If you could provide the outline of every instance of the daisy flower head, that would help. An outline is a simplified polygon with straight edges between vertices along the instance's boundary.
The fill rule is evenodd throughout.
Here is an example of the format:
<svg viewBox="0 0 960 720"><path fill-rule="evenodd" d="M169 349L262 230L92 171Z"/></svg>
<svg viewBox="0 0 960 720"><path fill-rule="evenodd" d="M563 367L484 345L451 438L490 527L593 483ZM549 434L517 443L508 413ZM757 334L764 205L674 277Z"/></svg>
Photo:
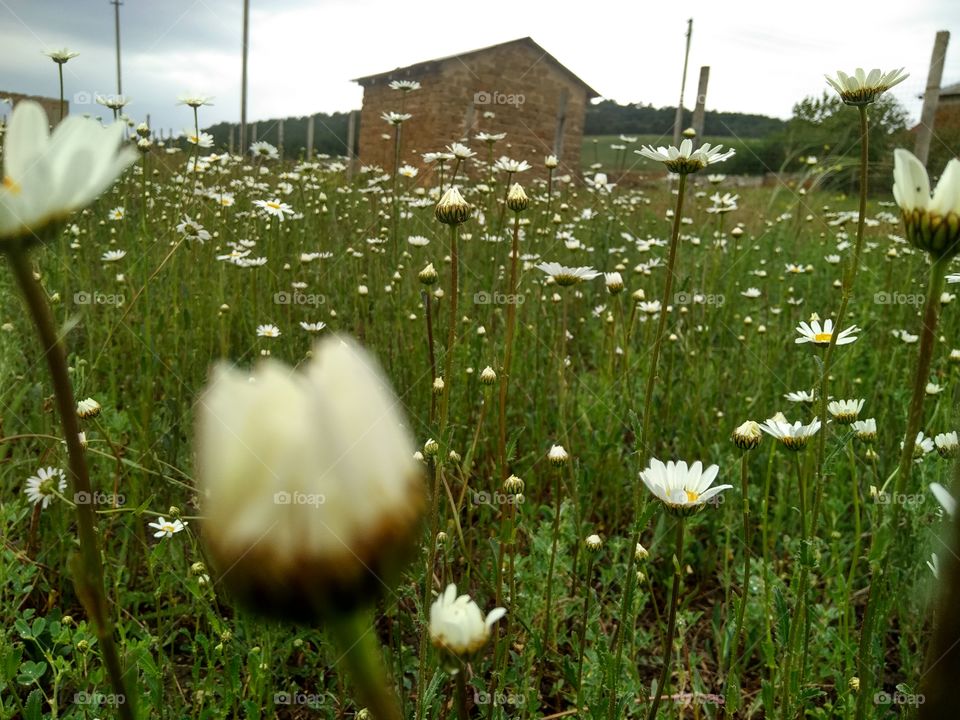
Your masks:
<svg viewBox="0 0 960 720"><path fill-rule="evenodd" d="M286 215L293 215L294 211L289 204L282 202L279 199L275 198L270 200L257 200L253 201L254 205L259 208L267 215L276 217L282 222Z"/></svg>
<svg viewBox="0 0 960 720"><path fill-rule="evenodd" d="M214 139L212 135L201 131L198 136L194 130L186 129L183 133L187 142L189 143L205 149L213 147Z"/></svg>
<svg viewBox="0 0 960 720"><path fill-rule="evenodd" d="M796 330L800 336L794 340L796 344L811 343L819 347L828 347L833 340L834 328L832 319L827 318L821 326L820 320L814 319L809 323L801 321ZM836 345L844 345L856 342L857 336L853 334L860 330L856 325L838 332L835 342Z"/></svg>
<svg viewBox="0 0 960 720"><path fill-rule="evenodd" d="M92 419L100 415L102 408L101 404L94 399L89 397L78 402L76 412L78 417L82 419Z"/></svg>
<svg viewBox="0 0 960 720"><path fill-rule="evenodd" d="M524 160L517 161L502 155L494 164L494 169L500 171L512 174L522 172L529 170L532 166Z"/></svg>
<svg viewBox="0 0 960 720"><path fill-rule="evenodd" d="M917 463L921 462L924 456L930 453L935 449L934 440L924 435L923 431L918 431L913 447L913 457ZM902 440L900 444L901 450L905 446Z"/></svg>
<svg viewBox="0 0 960 720"><path fill-rule="evenodd" d="M279 159L279 152L277 147L266 141L259 141L251 144L249 151L254 158L269 159Z"/></svg>
<svg viewBox="0 0 960 720"><path fill-rule="evenodd" d="M123 259L127 254L125 250L110 250L103 253L100 260L105 263L117 262Z"/></svg>
<svg viewBox="0 0 960 720"><path fill-rule="evenodd" d="M435 217L442 223L450 225L459 225L465 222L469 218L470 206L464 198L457 187L453 186L448 189L441 198L435 208Z"/></svg>
<svg viewBox="0 0 960 720"><path fill-rule="evenodd" d="M44 510L58 494L62 494L66 488L66 480L64 472L58 468L46 467L38 470L36 475L29 477L26 482L24 491L29 501L36 505L40 505Z"/></svg>
<svg viewBox="0 0 960 720"><path fill-rule="evenodd" d="M418 90L421 88L421 83L415 80L394 80L389 83L388 87L393 90L397 90L406 93Z"/></svg>
<svg viewBox="0 0 960 720"><path fill-rule="evenodd" d="M184 215L182 220L176 227L177 231L182 234L185 238L198 241L202 243L206 240L210 239L211 235L201 224L191 219L188 215Z"/></svg>
<svg viewBox="0 0 960 720"><path fill-rule="evenodd" d="M960 273L956 273L958 274L953 274L946 276L946 282L953 284L960 283Z"/></svg>
<svg viewBox="0 0 960 720"><path fill-rule="evenodd" d="M749 420L737 427L732 434L732 440L737 447L742 450L750 450L759 446L762 440L762 432L759 424L755 421Z"/></svg>
<svg viewBox="0 0 960 720"><path fill-rule="evenodd" d="M857 68L852 75L848 75L842 71L837 71L836 77L825 76L827 81L839 95L845 104L856 106L863 106L873 103L880 95L909 77L901 68L884 73L879 69L873 69L868 73L862 68Z"/></svg>
<svg viewBox="0 0 960 720"><path fill-rule="evenodd" d="M871 443L875 441L877 437L877 424L875 418L868 418L864 420L856 420L851 424L851 428L854 432L856 438L862 442Z"/></svg>
<svg viewBox="0 0 960 720"><path fill-rule="evenodd" d="M791 450L799 451L805 448L810 438L818 432L821 426L820 420L816 418L806 426L798 420L792 424L779 412L776 416L767 420L759 426L762 430L776 439L785 447Z"/></svg>
<svg viewBox="0 0 960 720"><path fill-rule="evenodd" d="M451 583L432 605L430 611L429 631L433 645L457 659L464 658L476 652L489 640L493 624L506 615L506 609L501 607L496 608L484 616L478 605L467 594L457 595L456 585ZM454 674L459 668L459 662L454 662L448 669Z"/></svg>
<svg viewBox="0 0 960 720"><path fill-rule="evenodd" d="M161 515L157 521L148 523L148 527L155 529L154 538L169 538L185 529L186 523L178 519L168 521Z"/></svg>
<svg viewBox="0 0 960 720"><path fill-rule="evenodd" d="M132 102L132 98L122 95L99 95L94 96L97 103L114 111L114 112L118 112Z"/></svg>
<svg viewBox="0 0 960 720"><path fill-rule="evenodd" d="M701 461L696 461L689 467L685 461L675 462L671 460L665 464L656 458L652 458L649 467L640 473L641 478L646 486L664 505L669 512L681 515L690 515L702 509L706 503L727 489L731 489L732 485L711 486L719 471L719 465L711 465L704 470Z"/></svg>
<svg viewBox="0 0 960 720"><path fill-rule="evenodd" d="M856 400L848 399L833 401L829 402L827 408L831 416L840 424L852 424L857 418L865 403L865 399L858 399Z"/></svg>
<svg viewBox="0 0 960 720"><path fill-rule="evenodd" d="M464 144L456 142L447 146L447 151L457 159L462 161L473 157L477 154Z"/></svg>
<svg viewBox="0 0 960 720"><path fill-rule="evenodd" d="M276 326L272 324L262 324L257 326L256 332L258 337L275 338L279 337L281 333L280 329Z"/></svg>
<svg viewBox="0 0 960 720"><path fill-rule="evenodd" d="M703 144L694 150L692 140L688 138L682 141L679 148L672 146L655 148L651 145L647 145L633 152L649 159L663 163L668 171L674 173L682 175L696 172L708 166L728 159L736 153L733 149L723 150L722 146L712 146L708 143Z"/></svg>
<svg viewBox="0 0 960 720"><path fill-rule="evenodd" d="M189 93L178 96L177 105L184 105L195 109L204 106L209 106L213 105L212 101L215 97L193 93Z"/></svg>
<svg viewBox="0 0 960 720"><path fill-rule="evenodd" d="M960 159L954 158L948 162L932 195L927 170L913 154L903 149L895 149L894 154L894 177L893 194L901 213L908 241L916 247L926 251L934 258L950 258L960 252Z"/></svg>
<svg viewBox="0 0 960 720"><path fill-rule="evenodd" d="M78 56L79 52L72 51L67 48L63 48L61 49L44 52L45 55L59 65L63 65L68 61Z"/></svg>
<svg viewBox="0 0 960 720"><path fill-rule="evenodd" d="M960 440L957 431L937 434L934 438L934 444L941 457L947 458L951 458L957 455L958 449L960 446Z"/></svg>
<svg viewBox="0 0 960 720"><path fill-rule="evenodd" d="M412 115L408 113L399 113L390 111L392 112L384 112L381 114L381 118L390 125L398 126L407 120L411 119Z"/></svg>
<svg viewBox="0 0 960 720"><path fill-rule="evenodd" d="M301 328L308 332L312 333L316 333L320 332L326 328L326 323L322 321L314 322L308 322L302 321L298 324L300 324Z"/></svg>
<svg viewBox="0 0 960 720"><path fill-rule="evenodd" d="M574 267L568 267L555 262L545 262L534 266L545 273L552 278L557 285L564 287L574 285L586 280L591 280L601 275L601 273L588 266Z"/></svg>

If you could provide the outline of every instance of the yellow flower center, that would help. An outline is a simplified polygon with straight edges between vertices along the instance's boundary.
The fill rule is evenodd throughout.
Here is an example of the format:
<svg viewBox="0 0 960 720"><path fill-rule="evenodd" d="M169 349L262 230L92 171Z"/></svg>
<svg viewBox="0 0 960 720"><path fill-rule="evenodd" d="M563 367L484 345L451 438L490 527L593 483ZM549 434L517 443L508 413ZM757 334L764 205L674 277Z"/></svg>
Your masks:
<svg viewBox="0 0 960 720"><path fill-rule="evenodd" d="M164 523L162 529L165 532L170 533L174 533L175 531L175 526L171 523Z"/></svg>
<svg viewBox="0 0 960 720"><path fill-rule="evenodd" d="M813 339L815 343L821 343L826 344L831 342L832 337L832 333L816 333Z"/></svg>
<svg viewBox="0 0 960 720"><path fill-rule="evenodd" d="M275 210L279 210L281 206L281 204L277 202L269 201L265 204L269 207Z"/></svg>
<svg viewBox="0 0 960 720"><path fill-rule="evenodd" d="M685 490L686 495L689 503L694 503L700 498L700 494L696 492L688 490Z"/></svg>
<svg viewBox="0 0 960 720"><path fill-rule="evenodd" d="M20 185L13 180L8 176L4 176L2 183L4 188L10 192L14 194L20 194L22 189Z"/></svg>

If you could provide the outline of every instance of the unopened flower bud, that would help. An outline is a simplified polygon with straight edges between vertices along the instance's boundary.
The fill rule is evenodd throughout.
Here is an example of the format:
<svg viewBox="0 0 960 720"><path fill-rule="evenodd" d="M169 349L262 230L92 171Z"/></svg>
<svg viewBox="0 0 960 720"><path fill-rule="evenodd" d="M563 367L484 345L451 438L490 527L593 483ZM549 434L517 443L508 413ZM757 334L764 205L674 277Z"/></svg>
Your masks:
<svg viewBox="0 0 960 720"><path fill-rule="evenodd" d="M591 534L586 538L584 542L585 546L588 550L595 551L599 550L602 546L602 541L601 537L597 534Z"/></svg>
<svg viewBox="0 0 960 720"><path fill-rule="evenodd" d="M422 269L418 274L418 278L421 283L425 285L432 285L438 280L438 274L432 263L430 263Z"/></svg>
<svg viewBox="0 0 960 720"><path fill-rule="evenodd" d="M469 205L456 187L451 187L444 194L435 208L435 216L440 222L450 225L458 225L463 223L469 218Z"/></svg>
<svg viewBox="0 0 960 720"><path fill-rule="evenodd" d="M524 488L524 483L522 479L515 475L511 475L503 482L503 488L506 493L511 494L518 494L523 492Z"/></svg>
<svg viewBox="0 0 960 720"><path fill-rule="evenodd" d="M486 366L481 372L479 377L480 381L483 385L493 385L497 380L497 374L490 366Z"/></svg>
<svg viewBox="0 0 960 720"><path fill-rule="evenodd" d="M735 445L742 450L752 450L761 444L762 434L759 424L752 420L744 422L733 431L732 439Z"/></svg>
<svg viewBox="0 0 960 720"><path fill-rule="evenodd" d="M519 213L526 210L529 204L529 200L522 187L519 183L514 183L509 190L507 198L507 206L512 210Z"/></svg>

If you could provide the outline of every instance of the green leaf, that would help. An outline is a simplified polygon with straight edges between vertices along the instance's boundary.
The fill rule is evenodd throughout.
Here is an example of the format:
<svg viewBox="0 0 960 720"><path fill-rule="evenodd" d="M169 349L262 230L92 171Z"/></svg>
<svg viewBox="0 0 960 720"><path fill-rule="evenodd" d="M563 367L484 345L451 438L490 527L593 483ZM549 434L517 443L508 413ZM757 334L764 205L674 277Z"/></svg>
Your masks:
<svg viewBox="0 0 960 720"><path fill-rule="evenodd" d="M42 720L42 709L43 695L40 689L36 688L30 693L24 707L24 720Z"/></svg>
<svg viewBox="0 0 960 720"><path fill-rule="evenodd" d="M46 662L40 662L26 661L20 665L19 671L20 673L17 679L20 684L29 685L36 683L46 672L47 666Z"/></svg>

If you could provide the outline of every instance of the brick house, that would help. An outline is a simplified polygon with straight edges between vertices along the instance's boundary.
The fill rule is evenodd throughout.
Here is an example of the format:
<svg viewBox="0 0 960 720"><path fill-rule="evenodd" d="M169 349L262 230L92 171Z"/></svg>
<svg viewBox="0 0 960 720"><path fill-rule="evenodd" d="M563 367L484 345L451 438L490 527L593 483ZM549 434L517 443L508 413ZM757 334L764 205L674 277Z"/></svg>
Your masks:
<svg viewBox="0 0 960 720"><path fill-rule="evenodd" d="M18 93L0 91L0 101L9 99L11 104L0 103L0 119L9 113L11 107L24 100L29 100L37 102L44 110L51 125L55 125L59 122L60 112L60 102L59 98L53 98L29 95ZM64 118L69 114L69 100L65 100L64 109Z"/></svg>
<svg viewBox="0 0 960 720"><path fill-rule="evenodd" d="M359 162L378 165L390 172L394 163L394 129L381 118L382 112L409 112L413 117L402 125L401 162L423 167L421 153L441 150L449 143L465 140L480 158L486 158L486 146L473 138L479 132L508 134L494 146L494 155L529 161L536 171L542 170L544 156L555 153L561 162L557 172L578 173L580 165L580 155L587 102L599 94L529 37L355 79L364 89L359 132ZM403 97L403 92L388 88L393 80L417 80L422 88Z"/></svg>

